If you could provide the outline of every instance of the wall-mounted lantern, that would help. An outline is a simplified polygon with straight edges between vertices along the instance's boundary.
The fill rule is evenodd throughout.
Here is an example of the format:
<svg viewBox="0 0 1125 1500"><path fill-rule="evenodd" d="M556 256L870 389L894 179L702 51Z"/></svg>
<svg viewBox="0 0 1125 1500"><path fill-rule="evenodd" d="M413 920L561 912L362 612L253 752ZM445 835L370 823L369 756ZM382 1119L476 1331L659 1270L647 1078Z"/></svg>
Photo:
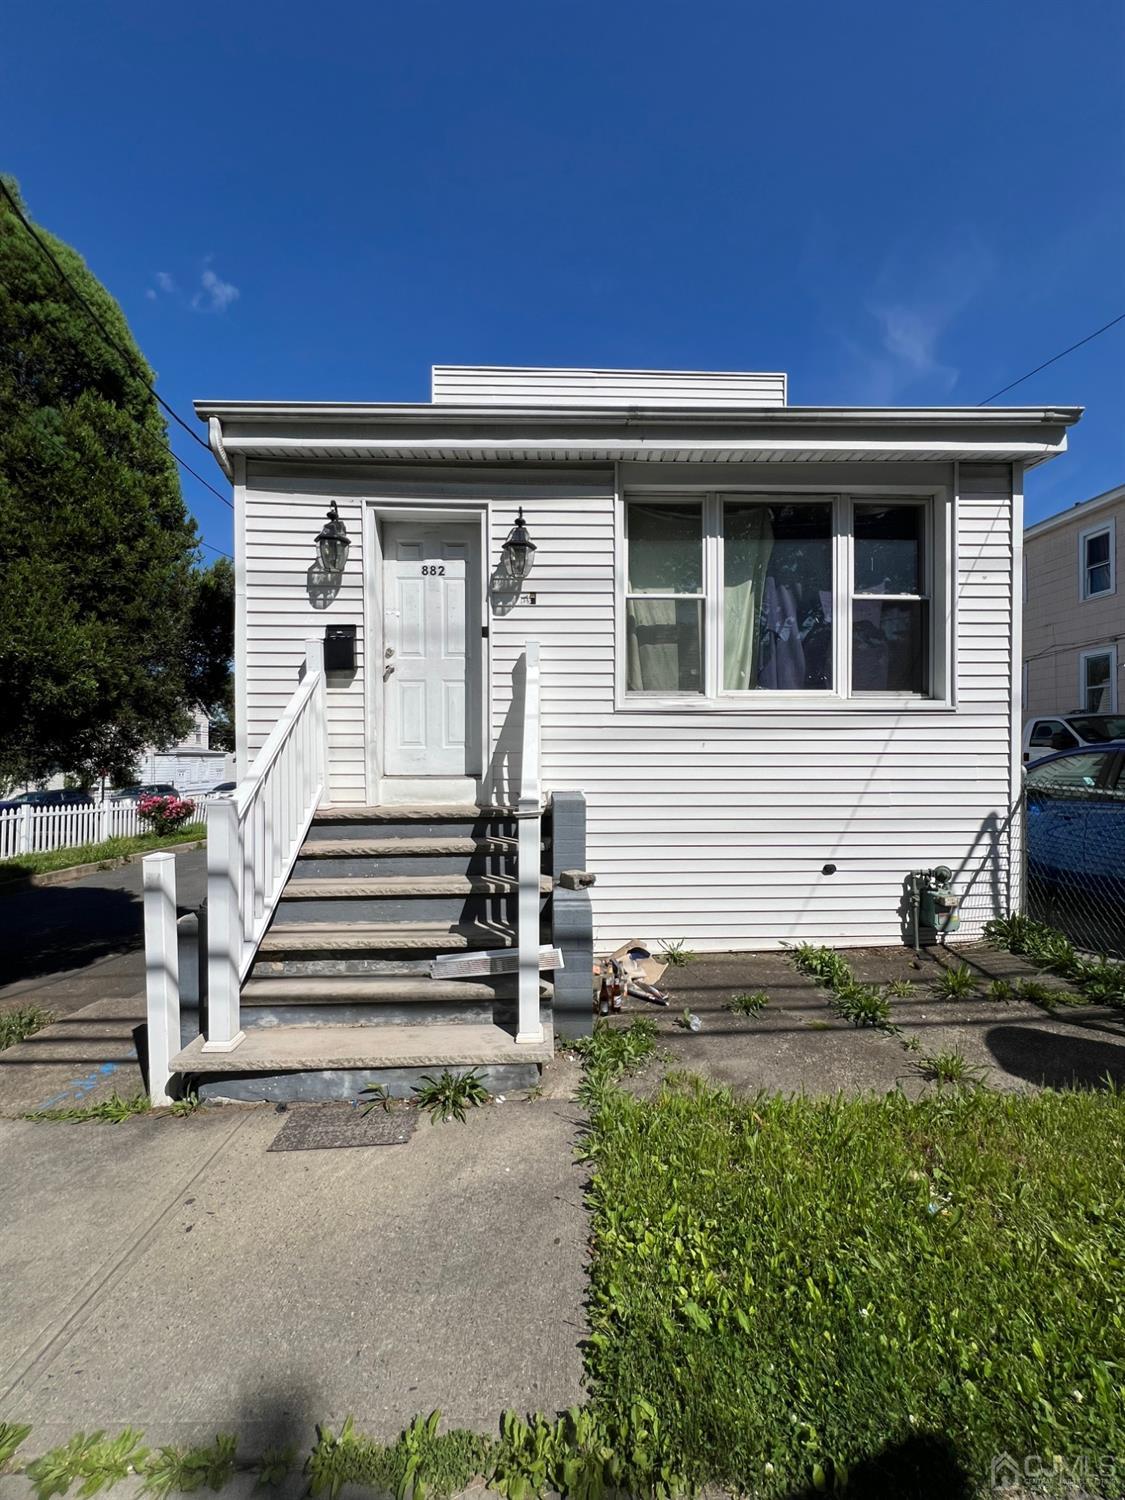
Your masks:
<svg viewBox="0 0 1125 1500"><path fill-rule="evenodd" d="M325 573L332 575L340 575L345 567L350 543L347 536L346 526L339 516L337 502L333 500L327 513L327 520L316 538L316 542L321 566Z"/></svg>
<svg viewBox="0 0 1125 1500"><path fill-rule="evenodd" d="M514 581L520 581L526 577L531 568L536 547L531 541L522 510L520 505L515 524L502 545L502 557L505 570Z"/></svg>

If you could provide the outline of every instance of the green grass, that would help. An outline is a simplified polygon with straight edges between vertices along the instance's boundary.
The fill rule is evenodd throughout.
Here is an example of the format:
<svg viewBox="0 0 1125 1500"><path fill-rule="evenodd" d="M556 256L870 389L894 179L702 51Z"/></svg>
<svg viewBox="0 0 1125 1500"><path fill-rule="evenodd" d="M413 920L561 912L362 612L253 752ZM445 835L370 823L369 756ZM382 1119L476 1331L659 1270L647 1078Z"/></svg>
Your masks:
<svg viewBox="0 0 1125 1500"><path fill-rule="evenodd" d="M198 841L206 837L205 824L194 822L173 833L153 833L129 837L113 838L100 843L92 843L21 856L0 862L0 890L5 882L19 880L27 876L88 864L112 861L131 854L167 849L179 844Z"/></svg>
<svg viewBox="0 0 1125 1500"><path fill-rule="evenodd" d="M1039 967L1070 980L1086 1001L1110 1005L1125 1010L1125 964L1102 958L1093 959L1080 955L1066 936L1044 924L1019 914L1012 914L1007 917L989 921L984 928L985 937L989 942L1014 954L1025 956Z"/></svg>
<svg viewBox="0 0 1125 1500"><path fill-rule="evenodd" d="M953 1049L921 1056L914 1068L929 1081L956 1086L978 1085L982 1080L981 1070L971 1067L962 1053Z"/></svg>
<svg viewBox="0 0 1125 1500"><path fill-rule="evenodd" d="M693 950L686 947L684 939L662 942L659 952L658 957L662 959L671 967L684 967L696 961L698 954Z"/></svg>
<svg viewBox="0 0 1125 1500"><path fill-rule="evenodd" d="M757 991L735 995L726 1004L725 1008L735 1014L754 1016L760 1013L769 1003L769 995L763 991Z"/></svg>
<svg viewBox="0 0 1125 1500"><path fill-rule="evenodd" d="M960 963L955 967L945 970L934 983L933 988L935 994L940 998L953 999L967 998L976 994L977 988L977 978L973 970L968 964Z"/></svg>
<svg viewBox="0 0 1125 1500"><path fill-rule="evenodd" d="M424 1074L421 1083L413 1088L419 1108L427 1109L435 1122L455 1119L464 1124L467 1109L479 1107L490 1097L475 1069L459 1076L446 1068L438 1078Z"/></svg>
<svg viewBox="0 0 1125 1500"><path fill-rule="evenodd" d="M78 1123L92 1120L105 1123L119 1123L133 1116L148 1112L151 1107L148 1097L143 1091L127 1097L121 1096L115 1089L107 1098L95 1103L47 1109L28 1113L22 1117L31 1120Z"/></svg>
<svg viewBox="0 0 1125 1500"><path fill-rule="evenodd" d="M1098 1462L1125 1465L1125 1201L1120 1189L1125 1097L1094 1091L1019 1096L956 1089L911 1102L901 1094L827 1099L764 1097L739 1102L696 1081L668 1088L648 1102L613 1087L602 1092L588 1141L594 1238L588 1355L593 1414L611 1432L640 1400L651 1403L669 1449L691 1478L763 1497L791 1496L859 1474L881 1454L885 1470L864 1495L930 1496L986 1492L990 1461L999 1452L1097 1456ZM970 1477L967 1492L950 1472L954 1460Z"/></svg>
<svg viewBox="0 0 1125 1500"><path fill-rule="evenodd" d="M837 1014L857 1027L870 1026L895 1034L899 1031L890 1021L889 986L881 990L878 986L858 981L846 961L832 949L803 943L793 950L789 958L796 968L830 990L830 1004Z"/></svg>
<svg viewBox="0 0 1125 1500"><path fill-rule="evenodd" d="M0 1013L0 1051L24 1040L49 1025L53 1018L51 1013L34 1004L28 1004Z"/></svg>

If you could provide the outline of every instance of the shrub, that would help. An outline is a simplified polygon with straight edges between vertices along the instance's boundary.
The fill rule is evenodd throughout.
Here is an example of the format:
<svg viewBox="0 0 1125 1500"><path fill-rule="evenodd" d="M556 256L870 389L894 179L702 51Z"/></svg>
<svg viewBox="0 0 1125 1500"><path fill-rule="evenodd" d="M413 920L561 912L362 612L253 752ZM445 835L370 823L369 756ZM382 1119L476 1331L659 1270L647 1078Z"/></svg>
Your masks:
<svg viewBox="0 0 1125 1500"><path fill-rule="evenodd" d="M189 820L195 811L195 805L191 800L170 795L171 796L146 796L141 798L138 804L138 815L143 822L148 823L156 832L172 832L177 830Z"/></svg>

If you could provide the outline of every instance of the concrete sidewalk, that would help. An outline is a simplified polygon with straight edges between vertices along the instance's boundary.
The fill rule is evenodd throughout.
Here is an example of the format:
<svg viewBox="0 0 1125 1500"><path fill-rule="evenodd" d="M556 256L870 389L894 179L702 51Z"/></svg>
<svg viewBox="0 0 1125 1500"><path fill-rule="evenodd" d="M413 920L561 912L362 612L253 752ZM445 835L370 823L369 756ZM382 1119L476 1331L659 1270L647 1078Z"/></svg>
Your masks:
<svg viewBox="0 0 1125 1500"><path fill-rule="evenodd" d="M137 1051L138 1030L145 1024L145 973L143 941L142 864L138 861L113 870L101 871L63 886L28 889L0 896L0 1011L33 1004L53 1014L54 1024L19 1045L0 1052L0 1116L14 1117L40 1109L94 1102L115 1090L128 1096L144 1086ZM176 858L178 904L181 912L199 905L205 892L206 849L178 851Z"/></svg>
<svg viewBox="0 0 1125 1500"><path fill-rule="evenodd" d="M586 1222L582 1199L585 1171L573 1158L581 1115L567 1100L489 1104L462 1124L431 1125L425 1116L406 1146L266 1153L285 1118L266 1107L206 1110L188 1118L139 1117L118 1125L0 1121L0 1276L9 1293L0 1303L0 1412L6 1420L33 1422L25 1460L82 1429L140 1427L149 1443L210 1441L218 1431L234 1431L249 1455L278 1442L312 1443L315 1423L338 1424L351 1413L362 1430L392 1440L415 1413L441 1408L444 1423L493 1432L503 1408L556 1410L580 1400Z"/></svg>

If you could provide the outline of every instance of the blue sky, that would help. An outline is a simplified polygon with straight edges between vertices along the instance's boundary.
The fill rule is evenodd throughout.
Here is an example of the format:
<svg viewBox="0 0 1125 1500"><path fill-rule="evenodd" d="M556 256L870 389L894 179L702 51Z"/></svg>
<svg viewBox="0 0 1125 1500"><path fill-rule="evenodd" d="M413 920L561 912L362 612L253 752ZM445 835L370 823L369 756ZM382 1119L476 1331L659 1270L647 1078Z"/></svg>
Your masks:
<svg viewBox="0 0 1125 1500"><path fill-rule="evenodd" d="M184 412L197 396L426 400L431 362L788 370L793 404L973 404L1125 309L1125 105L1125 7L1117 0L944 0L939 7L892 3L585 3L246 3L209 10L164 4L12 1L0 59L0 164L18 177L32 215L79 249L122 304L166 398ZM1125 323L1004 397L1013 403L1077 403L1089 408L1066 457L1028 476L1030 520L1125 481ZM208 543L230 548L230 512L187 476L183 487ZM218 469L180 433L174 446L222 489Z"/></svg>

